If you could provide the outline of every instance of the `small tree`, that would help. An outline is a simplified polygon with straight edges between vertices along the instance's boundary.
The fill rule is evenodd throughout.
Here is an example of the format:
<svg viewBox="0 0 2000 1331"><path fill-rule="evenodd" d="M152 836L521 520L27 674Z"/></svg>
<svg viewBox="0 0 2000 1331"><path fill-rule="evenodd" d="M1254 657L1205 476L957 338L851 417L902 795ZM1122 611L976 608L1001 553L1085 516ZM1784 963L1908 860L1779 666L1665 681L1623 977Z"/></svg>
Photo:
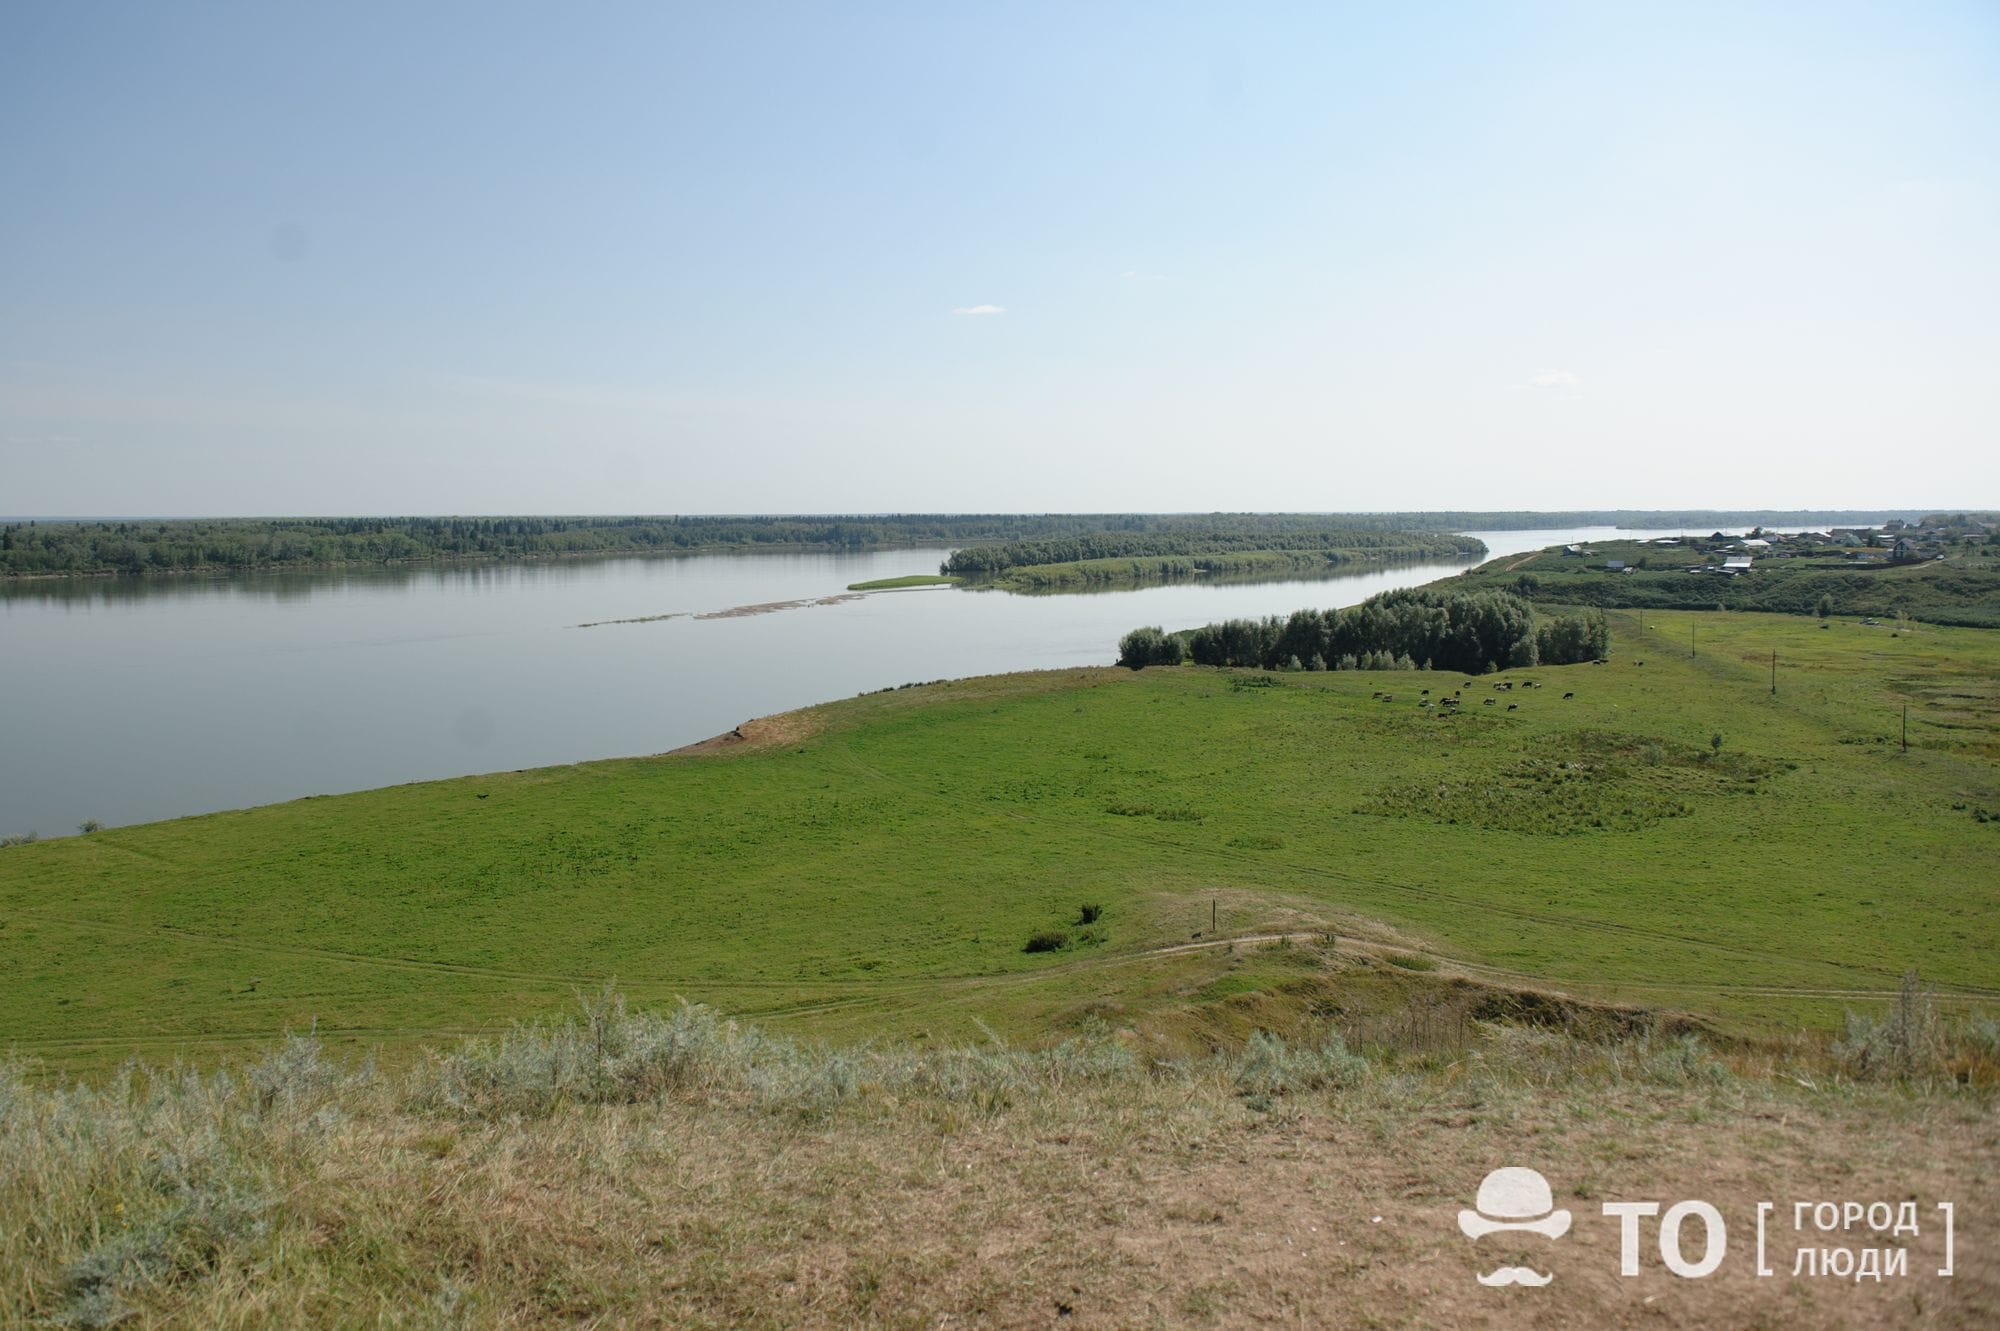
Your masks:
<svg viewBox="0 0 2000 1331"><path fill-rule="evenodd" d="M1818 601L1816 608L1816 614L1822 621L1831 618L1834 613L1834 599L1829 591L1822 594Z"/></svg>

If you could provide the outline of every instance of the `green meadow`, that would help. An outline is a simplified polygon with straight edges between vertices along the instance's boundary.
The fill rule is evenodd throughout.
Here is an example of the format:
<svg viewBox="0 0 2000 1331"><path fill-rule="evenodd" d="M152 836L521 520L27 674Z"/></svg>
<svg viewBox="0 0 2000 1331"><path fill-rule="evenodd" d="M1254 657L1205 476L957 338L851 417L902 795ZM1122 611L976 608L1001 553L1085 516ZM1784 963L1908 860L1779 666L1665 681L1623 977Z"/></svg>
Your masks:
<svg viewBox="0 0 2000 1331"><path fill-rule="evenodd" d="M955 681L850 699L743 727L748 740L676 754L414 784L0 849L0 1044L64 1069L260 1047L287 1027L388 1054L566 1008L610 979L638 1003L684 996L807 1037L960 1040L1110 1026L1186 1042L1253 1022L1263 1003L1308 990L1302 937L1355 956L1378 976L1421 970L1696 1014L1727 1031L1836 1024L1843 1009L1870 1007L1912 966L1955 1005L2000 1004L2000 633L1771 615L1613 611L1611 661L1468 678L1451 673L1085 669ZM1459 694L1458 715L1423 704Z"/></svg>

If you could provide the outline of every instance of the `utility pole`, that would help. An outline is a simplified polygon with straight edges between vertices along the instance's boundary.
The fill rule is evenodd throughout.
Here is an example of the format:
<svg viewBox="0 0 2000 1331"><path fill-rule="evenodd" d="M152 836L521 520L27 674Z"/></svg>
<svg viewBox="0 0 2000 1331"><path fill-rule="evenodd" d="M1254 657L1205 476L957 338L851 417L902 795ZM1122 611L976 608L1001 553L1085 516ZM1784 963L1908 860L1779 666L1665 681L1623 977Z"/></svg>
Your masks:
<svg viewBox="0 0 2000 1331"><path fill-rule="evenodd" d="M1773 696L1777 694L1776 683L1777 652L1773 649L1771 661L1771 678L1770 691Z"/></svg>
<svg viewBox="0 0 2000 1331"><path fill-rule="evenodd" d="M1217 927L1217 902L1215 898L1212 898L1211 905L1211 935L1215 934Z"/></svg>
<svg viewBox="0 0 2000 1331"><path fill-rule="evenodd" d="M1696 624L1691 616L1690 629L1690 658L1692 659L1696 656L1695 645L1695 638Z"/></svg>
<svg viewBox="0 0 2000 1331"><path fill-rule="evenodd" d="M1907 737L1907 719L1908 707L1905 703L1902 708L1902 724L1901 745L1902 751L1906 753L1908 748Z"/></svg>

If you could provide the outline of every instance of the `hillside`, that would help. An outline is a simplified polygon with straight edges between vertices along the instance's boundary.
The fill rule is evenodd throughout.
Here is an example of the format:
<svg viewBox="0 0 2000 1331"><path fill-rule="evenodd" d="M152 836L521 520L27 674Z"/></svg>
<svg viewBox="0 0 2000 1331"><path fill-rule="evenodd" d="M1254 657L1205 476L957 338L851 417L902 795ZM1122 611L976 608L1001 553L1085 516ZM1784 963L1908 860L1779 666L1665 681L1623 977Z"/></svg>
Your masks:
<svg viewBox="0 0 2000 1331"><path fill-rule="evenodd" d="M1412 1019L1355 1054L1323 1026L1185 1061L1152 1062L1124 1036L1094 1035L1049 1049L806 1049L695 1010L644 1013L593 999L579 1019L472 1046L441 1046L403 1077L330 1060L309 1036L263 1050L232 1079L138 1072L95 1092L33 1085L0 1068L0 1315L8 1325L241 1328L272 1326L1091 1327L1379 1326L1982 1327L2000 1317L2000 1259L1982 1237L2000 1220L1990 1182L2000 1162L1990 1091L1858 1081L1839 1066L1730 1053L1687 1038L1488 1021L1462 1041ZM1895 1239L1909 1272L1882 1282L1793 1276L1803 1250L1830 1236L1778 1227L1768 1250L1776 1279L1756 1276L1756 1206L1797 1200L1916 1198L1922 1232ZM1678 1279L1649 1252L1637 1277L1620 1277L1619 1227L1602 1202L1688 1196L1713 1204L1729 1223L1726 1263L1709 1279ZM1457 1215L1501 1160L1541 1168L1575 1225L1562 1241L1466 1240ZM1553 1289L1487 1289L1477 1279L1495 1263L1525 1261L1553 1277ZM1934 1202L1956 1205L1953 1276L1935 1276L1948 1256Z"/></svg>
<svg viewBox="0 0 2000 1331"><path fill-rule="evenodd" d="M693 998L811 1035L975 1039L983 1026L1020 1039L1112 1020L1174 1049L1245 1034L1258 1017L1231 998L1332 984L1281 958L1186 945L1225 936L1334 931L1470 977L1695 1012L1737 1030L1835 1024L1843 1008L1886 992L1913 965L1961 1007L2000 992L2000 906L1990 890L2000 868L2000 634L1940 627L1909 633L1787 616L1613 614L1613 661L1480 678L1369 671L1267 676L1209 669L1084 670L958 681L876 694L757 723L698 752L417 784L0 849L0 1042L71 1067L226 1049L315 1021L329 1041L377 1049L505 1026L614 978L641 1002ZM1465 693L1456 717L1421 707L1424 687ZM1053 952L1023 950L1041 932L1067 935ZM1912 747L1896 745L1906 704Z"/></svg>

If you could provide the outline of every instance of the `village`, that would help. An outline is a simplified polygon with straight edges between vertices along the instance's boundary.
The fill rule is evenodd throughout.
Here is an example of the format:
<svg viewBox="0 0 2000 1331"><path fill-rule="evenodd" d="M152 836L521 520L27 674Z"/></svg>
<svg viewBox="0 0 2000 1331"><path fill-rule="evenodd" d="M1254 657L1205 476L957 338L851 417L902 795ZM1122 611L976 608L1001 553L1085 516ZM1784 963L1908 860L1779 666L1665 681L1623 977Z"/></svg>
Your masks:
<svg viewBox="0 0 2000 1331"><path fill-rule="evenodd" d="M1670 536L1619 544L1693 553L1700 558L1684 564L1687 574L1735 578L1753 571L1759 560L1810 558L1850 566L1909 564L1945 559L1952 545L1984 545L1994 540L2000 525L1991 515L1933 515L1916 524L1893 519L1879 527L1837 527L1829 530L1782 533L1754 527L1747 535ZM1657 562L1647 553L1634 558L1602 557L1603 571L1628 574L1646 568L1666 568L1682 561L1674 556ZM1563 547L1564 558L1599 559L1601 553L1586 545L1573 544Z"/></svg>

